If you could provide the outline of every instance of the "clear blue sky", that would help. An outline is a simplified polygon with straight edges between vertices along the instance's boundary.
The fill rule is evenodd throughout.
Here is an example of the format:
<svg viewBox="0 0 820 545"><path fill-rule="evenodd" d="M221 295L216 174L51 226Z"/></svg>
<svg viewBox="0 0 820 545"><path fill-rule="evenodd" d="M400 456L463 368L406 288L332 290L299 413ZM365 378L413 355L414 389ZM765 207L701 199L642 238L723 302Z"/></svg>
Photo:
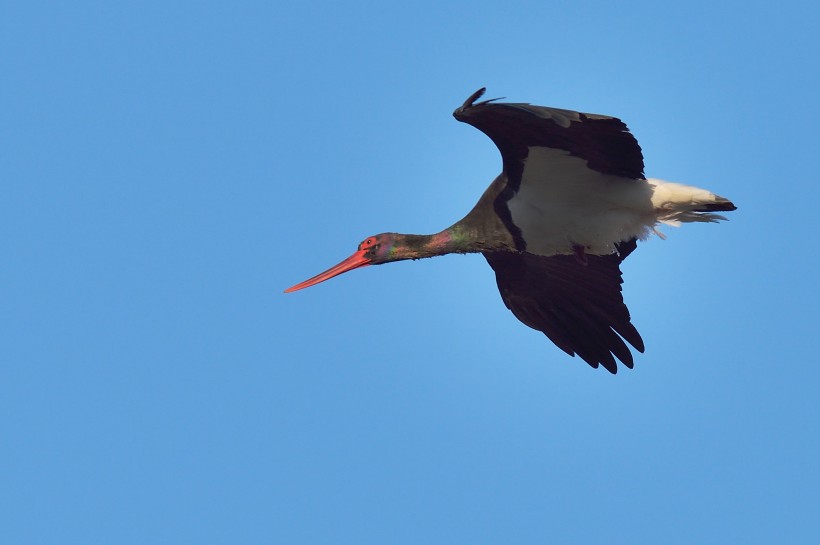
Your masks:
<svg viewBox="0 0 820 545"><path fill-rule="evenodd" d="M511 544L808 543L820 541L820 380L817 216L820 103L820 12L809 3L715 2L412 2L162 2L9 2L0 7L0 458L0 542L7 544ZM564 355L542 335L517 322L500 301L492 271L480 256L454 256L363 269L293 295L281 291L348 256L365 236L385 231L434 233L464 215L501 167L496 150L484 134L451 118L453 109L481 85L493 97L615 115L627 122L643 146L647 175L709 187L739 205L729 223L666 229L669 240L649 239L624 263L626 299L648 347L633 369L613 376Z"/></svg>

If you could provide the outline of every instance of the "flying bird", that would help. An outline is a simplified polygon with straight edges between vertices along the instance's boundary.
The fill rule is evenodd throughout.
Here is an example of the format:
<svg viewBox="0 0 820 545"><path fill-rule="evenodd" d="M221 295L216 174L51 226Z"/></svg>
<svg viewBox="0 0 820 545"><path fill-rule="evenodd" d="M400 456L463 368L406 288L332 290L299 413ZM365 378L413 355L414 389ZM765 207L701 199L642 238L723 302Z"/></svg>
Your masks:
<svg viewBox="0 0 820 545"><path fill-rule="evenodd" d="M644 353L644 342L634 326L622 296L620 263L636 248L637 240L647 238L659 224L678 225L689 222L714 222L727 219L716 213L735 210L734 203L705 189L645 177L642 150L624 123L615 117L521 103L500 103L496 99L476 102L485 92L484 87L469 97L453 114L455 118L484 132L501 152L503 170L488 187L472 210L462 219L439 233L428 235L385 233L367 237L353 255L326 271L286 290L291 292L312 286L348 271L370 265L456 253L482 253L495 272L498 287L505 305L524 324L543 333L569 356L578 356L594 368L602 366L613 374L617 372L616 359L631 369L635 360L627 344Z"/></svg>

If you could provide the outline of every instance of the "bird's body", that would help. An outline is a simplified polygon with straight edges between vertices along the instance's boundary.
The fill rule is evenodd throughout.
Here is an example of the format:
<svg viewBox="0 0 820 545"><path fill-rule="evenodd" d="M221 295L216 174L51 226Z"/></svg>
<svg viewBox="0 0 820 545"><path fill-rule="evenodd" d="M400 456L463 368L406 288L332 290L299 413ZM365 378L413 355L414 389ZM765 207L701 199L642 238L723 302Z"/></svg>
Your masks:
<svg viewBox="0 0 820 545"><path fill-rule="evenodd" d="M636 242L656 230L657 223L712 222L725 219L714 213L736 209L730 201L699 188L644 177L642 151L624 123L612 117L523 104L474 102L484 93L482 88L454 112L454 116L486 133L501 150L503 170L463 219L436 235L379 234L364 240L354 255L333 268L287 290L296 291L360 266L453 253L481 252L495 271L498 285L505 304L521 322L546 334L558 347L571 355L578 355L593 367L602 365L612 373L617 371L616 358L630 368L634 360L624 340L643 353L643 341L632 324L621 294L620 262L636 248Z"/></svg>

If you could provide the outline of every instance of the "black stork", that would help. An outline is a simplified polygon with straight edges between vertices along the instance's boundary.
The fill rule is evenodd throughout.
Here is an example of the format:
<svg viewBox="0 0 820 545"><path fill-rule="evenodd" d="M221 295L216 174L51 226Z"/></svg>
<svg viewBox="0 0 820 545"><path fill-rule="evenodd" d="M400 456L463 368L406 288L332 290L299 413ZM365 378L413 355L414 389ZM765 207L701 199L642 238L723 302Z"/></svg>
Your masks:
<svg viewBox="0 0 820 545"><path fill-rule="evenodd" d="M659 223L678 226L681 222L715 222L726 219L715 212L736 210L732 201L695 187L645 177L641 148L624 123L617 118L522 103L476 102L485 92L483 87L468 98L453 114L457 120L470 124L486 134L501 151L503 169L465 218L435 235L384 233L366 238L352 256L326 271L286 290L292 293L356 268L396 261L431 257L451 253L482 253L496 273L497 284L505 304L523 324L542 332L565 353L578 356L596 369L600 364L613 374L617 372L616 358L632 369L634 359L624 340L641 353L645 348L622 297L620 264L636 247L636 241L650 235Z"/></svg>

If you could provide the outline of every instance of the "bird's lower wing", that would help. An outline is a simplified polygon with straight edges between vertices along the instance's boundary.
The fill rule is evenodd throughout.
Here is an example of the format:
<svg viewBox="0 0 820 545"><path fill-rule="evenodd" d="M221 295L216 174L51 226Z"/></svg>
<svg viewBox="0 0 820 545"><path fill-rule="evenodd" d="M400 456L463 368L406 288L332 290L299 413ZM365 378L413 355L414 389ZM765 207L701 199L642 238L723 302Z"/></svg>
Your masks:
<svg viewBox="0 0 820 545"><path fill-rule="evenodd" d="M603 256L586 255L583 260L573 255L540 256L526 253L508 252L485 252L485 257L495 272L500 293L506 305L521 322L544 333L560 348L572 356L577 355L593 367L603 366L613 374L617 371L615 357L628 367L633 368L632 355L624 340L640 352L644 352L644 345L640 335L630 321L630 314L622 298L620 262L637 247L634 239L617 245L618 253Z"/></svg>

